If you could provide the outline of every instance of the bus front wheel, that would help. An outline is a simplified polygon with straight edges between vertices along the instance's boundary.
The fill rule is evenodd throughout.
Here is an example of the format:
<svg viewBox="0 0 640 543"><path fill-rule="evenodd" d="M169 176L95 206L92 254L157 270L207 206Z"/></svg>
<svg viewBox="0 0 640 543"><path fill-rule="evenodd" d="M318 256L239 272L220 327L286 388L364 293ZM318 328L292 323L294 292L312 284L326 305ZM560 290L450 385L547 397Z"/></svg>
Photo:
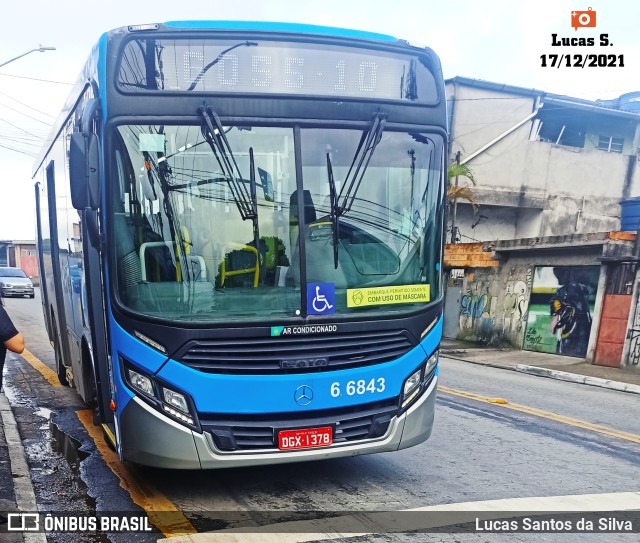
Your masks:
<svg viewBox="0 0 640 543"><path fill-rule="evenodd" d="M54 355L57 375L60 382L63 386L70 386L67 378L66 369L63 359L60 347L60 338L57 332L57 326L55 321L55 317L52 318L53 326L53 339Z"/></svg>

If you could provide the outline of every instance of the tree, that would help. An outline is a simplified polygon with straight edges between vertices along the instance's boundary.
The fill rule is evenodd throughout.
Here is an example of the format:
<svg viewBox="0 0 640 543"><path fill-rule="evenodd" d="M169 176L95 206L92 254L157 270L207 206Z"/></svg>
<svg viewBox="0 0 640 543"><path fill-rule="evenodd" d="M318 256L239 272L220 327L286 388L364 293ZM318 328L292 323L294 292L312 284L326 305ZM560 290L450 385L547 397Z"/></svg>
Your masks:
<svg viewBox="0 0 640 543"><path fill-rule="evenodd" d="M447 201L453 205L453 209L451 215L451 243L456 243L457 239L456 233L457 205L458 199L463 199L472 204L475 214L480 206L475 202L474 195L472 190L467 182L463 185L458 184L460 176L475 186L476 182L473 172L467 164L460 164L460 153L458 152L456 156L456 161L449 164L447 171L447 178L448 182L447 189Z"/></svg>
<svg viewBox="0 0 640 543"><path fill-rule="evenodd" d="M448 184L447 191L447 199L452 202L456 199L462 199L466 200L472 204L475 210L479 207L475 200L472 189L467 185L459 185L457 180L461 177L465 178L475 186L476 182L473 171L465 164L460 164L456 162L453 162L449 164L447 171ZM455 179L455 185L451 181Z"/></svg>

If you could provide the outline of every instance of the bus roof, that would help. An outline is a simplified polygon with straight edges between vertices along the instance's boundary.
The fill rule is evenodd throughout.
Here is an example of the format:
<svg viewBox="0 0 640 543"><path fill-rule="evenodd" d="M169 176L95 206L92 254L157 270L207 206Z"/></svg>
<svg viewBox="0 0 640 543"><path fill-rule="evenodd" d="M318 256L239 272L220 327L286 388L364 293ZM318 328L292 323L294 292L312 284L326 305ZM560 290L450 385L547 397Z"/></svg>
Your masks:
<svg viewBox="0 0 640 543"><path fill-rule="evenodd" d="M178 30L209 30L214 29L225 30L279 32L301 34L309 34L366 40L379 41L390 43L408 43L389 35L358 30L326 26L283 22L256 21L212 20L195 20L191 21L168 21L163 23L151 24L131 25L110 30L103 33L94 48L88 62L84 66L79 78L67 99L63 110L54 124L34 164L32 174L33 178L43 163L44 158L86 83L86 71L92 61L96 62L98 50L101 49L103 53L111 34L126 31L130 32L140 29L150 30L154 27L158 29L162 27L172 28ZM425 47L415 44L411 44L415 47Z"/></svg>
<svg viewBox="0 0 640 543"><path fill-rule="evenodd" d="M316 25L280 22L254 21L227 21L205 20L203 21L172 21L164 23L168 27L188 29L211 29L234 30L256 30L326 35L341 37L376 40L391 42L395 42L400 41L396 38L388 35L364 31Z"/></svg>

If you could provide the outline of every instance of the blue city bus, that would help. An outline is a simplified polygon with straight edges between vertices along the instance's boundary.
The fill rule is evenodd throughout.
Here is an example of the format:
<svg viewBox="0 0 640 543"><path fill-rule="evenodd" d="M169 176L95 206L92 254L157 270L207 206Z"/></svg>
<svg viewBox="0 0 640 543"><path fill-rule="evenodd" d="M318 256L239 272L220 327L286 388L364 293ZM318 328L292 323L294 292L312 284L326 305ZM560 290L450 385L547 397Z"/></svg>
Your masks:
<svg viewBox="0 0 640 543"><path fill-rule="evenodd" d="M442 323L442 262L447 132L444 87L439 58L428 48L385 35L327 27L259 22L187 21L124 27L105 33L97 43L34 166L38 248L44 316L61 383L76 387L122 460L150 466L190 469L233 467L341 457L402 449L424 442L432 431Z"/></svg>

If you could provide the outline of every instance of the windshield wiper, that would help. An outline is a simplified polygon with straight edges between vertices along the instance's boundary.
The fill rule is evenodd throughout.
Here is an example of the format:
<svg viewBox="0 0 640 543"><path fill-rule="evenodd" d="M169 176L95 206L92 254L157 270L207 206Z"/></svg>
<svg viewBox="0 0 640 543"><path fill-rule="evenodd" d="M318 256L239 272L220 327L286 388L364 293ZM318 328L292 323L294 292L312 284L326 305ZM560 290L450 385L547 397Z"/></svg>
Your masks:
<svg viewBox="0 0 640 543"><path fill-rule="evenodd" d="M150 152L144 151L143 155L148 178L155 198L157 198L153 177L151 171L153 167L157 173L159 184L163 196L162 201L164 210L167 217L168 225L172 240L174 240L178 247L176 255L176 264L177 278L182 281L184 273L189 283L191 279L191 272L190 268L187 264L187 258L188 252L187 243L191 244L185 240L182 229L176 217L171 199L170 193L173 189L171 182L173 175L170 167L164 153L160 151L156 152L157 159L155 163L151 160ZM160 231L162 231L161 213L157 213L160 219ZM159 133L163 135L164 131L161 126Z"/></svg>
<svg viewBox="0 0 640 543"><path fill-rule="evenodd" d="M210 147L226 179L232 195L243 220L257 220L257 206L252 194L247 189L220 120L213 108L206 106L200 106L199 111L204 120L202 131L203 135Z"/></svg>
<svg viewBox="0 0 640 543"><path fill-rule="evenodd" d="M348 172L339 194L337 194L330 153L326 153L328 182L330 190L330 217L332 228L334 263L334 268L338 269L339 241L339 218L350 211L369 163L380 140L386 123L386 115L378 112L373 116L370 126L362 136ZM343 190L346 186L347 188L343 197ZM342 204L338 203L342 197Z"/></svg>
<svg viewBox="0 0 640 543"><path fill-rule="evenodd" d="M338 256L339 228L337 198L335 181L332 166L330 154L328 151L326 155L327 163L327 168L328 180L330 191L330 218L332 226L333 256L334 254L334 269L338 269Z"/></svg>
<svg viewBox="0 0 640 543"><path fill-rule="evenodd" d="M260 277L264 280L260 257L261 253L257 201L254 151L252 147L249 148L249 165L250 169L249 190L247 188L221 122L215 111L210 107L201 106L199 110L205 122L202 128L203 135L208 143L224 175L242 219L252 221L253 233L253 240L257 254L256 266L260 268Z"/></svg>
<svg viewBox="0 0 640 543"><path fill-rule="evenodd" d="M264 275L266 270L261 264L261 255L260 238L258 218L257 198L256 187L257 187L255 173L255 163L253 146L249 148L250 172L250 193L253 213L254 217L252 221L253 227L253 235L256 252L256 265L259 269L259 276L264 284L265 277Z"/></svg>
<svg viewBox="0 0 640 543"><path fill-rule="evenodd" d="M366 132L363 132L362 136L348 172L339 194L336 199L336 211L337 219L351 210L354 201L358 190L370 161L377 146L381 139L386 122L386 114L377 111L373 117L370 125ZM342 197L342 203L339 202Z"/></svg>

